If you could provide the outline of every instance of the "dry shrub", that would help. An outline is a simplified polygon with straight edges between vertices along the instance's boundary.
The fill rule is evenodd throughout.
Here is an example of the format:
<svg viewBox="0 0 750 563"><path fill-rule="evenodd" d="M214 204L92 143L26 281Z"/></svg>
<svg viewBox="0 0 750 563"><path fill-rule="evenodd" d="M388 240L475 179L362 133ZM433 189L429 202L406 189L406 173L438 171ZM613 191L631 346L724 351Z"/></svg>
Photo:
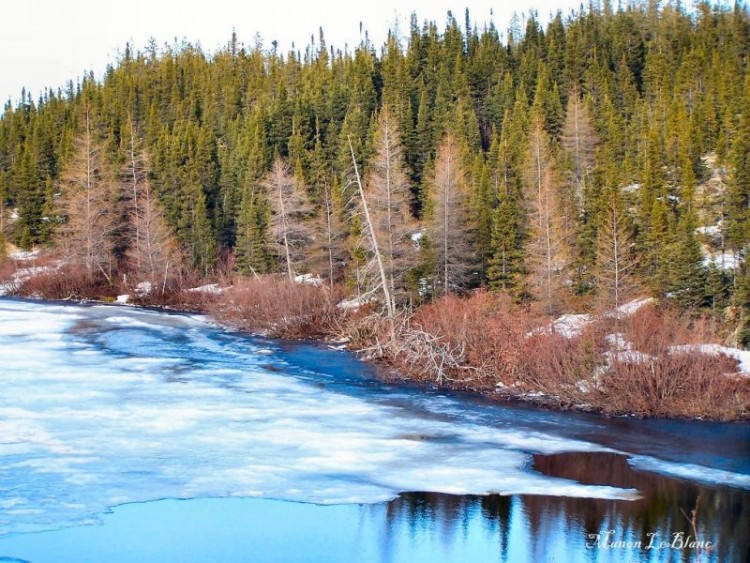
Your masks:
<svg viewBox="0 0 750 563"><path fill-rule="evenodd" d="M479 291L467 297L447 296L421 308L409 319L397 323L388 342L388 323L368 321L366 337L375 342L379 353L398 369L417 379L435 381L438 385L484 392L498 389L501 393L568 407L582 407L614 414L632 413L644 416L698 417L717 419L736 419L750 416L750 378L736 375L737 362L727 357L702 353L694 348L678 346L711 342L715 333L709 320L681 315L669 308L645 308L627 320L603 317L590 323L579 335L569 338L553 331L538 330L550 321L536 317L527 309L515 305L506 298ZM607 335L622 334L618 345Z"/></svg>
<svg viewBox="0 0 750 563"><path fill-rule="evenodd" d="M169 279L146 294L139 295L137 288L126 291L132 298L132 303L153 307L157 307L196 312L206 312L212 309L218 301L222 299L221 290L215 291L201 288L209 284L208 280L198 280L174 277ZM216 283L217 287L223 287L222 283Z"/></svg>
<svg viewBox="0 0 750 563"><path fill-rule="evenodd" d="M16 271L16 265L14 261L9 259L0 259L0 283L9 283L13 281L14 275Z"/></svg>
<svg viewBox="0 0 750 563"><path fill-rule="evenodd" d="M600 375L599 403L606 412L661 416L702 417L717 419L734 419L750 415L750 377L736 375L738 368L736 360L723 355L713 355L691 348L690 344L711 343L715 333L711 320L681 314L669 307L661 308L648 307L621 323L624 339L632 344L632 350L613 355L610 367Z"/></svg>
<svg viewBox="0 0 750 563"><path fill-rule="evenodd" d="M507 296L496 295L483 291L478 291L465 298L449 295L420 308L411 319L397 330L395 342L390 348L391 361L396 366L422 378L434 379L439 383L446 383L454 387L469 388L480 390L493 389L499 381L507 385L514 381L523 361L523 347L524 335L529 328L528 317L520 307L514 305Z"/></svg>
<svg viewBox="0 0 750 563"><path fill-rule="evenodd" d="M49 269L22 281L16 293L21 296L46 299L105 300L111 300L114 295L114 290L103 276L94 275L81 266L73 265L66 265L59 268Z"/></svg>
<svg viewBox="0 0 750 563"><path fill-rule="evenodd" d="M643 307L631 316L612 323L613 331L621 332L626 340L631 343L635 349L646 354L662 354L675 345L708 343L716 339L717 329L714 321L707 317L696 317L681 313L673 307L666 305L661 307L651 306Z"/></svg>
<svg viewBox="0 0 750 563"><path fill-rule="evenodd" d="M520 386L526 393L541 393L565 405L590 404L589 392L593 385L592 376L602 363L603 339L595 331L587 331L574 338L568 338L556 333L542 333L529 337L524 344L524 368Z"/></svg>
<svg viewBox="0 0 750 563"><path fill-rule="evenodd" d="M275 337L288 338L301 338L318 337L328 335L342 313L336 306L341 292L337 289L294 283L283 277L270 275L237 280L232 287L227 289L214 304L209 307L209 311L215 318L236 328Z"/></svg>
<svg viewBox="0 0 750 563"><path fill-rule="evenodd" d="M680 352L642 358L638 361L614 361L610 369L600 376L601 389L598 393L602 408L605 412L618 413L630 413L653 416L705 417L715 419L736 419L750 414L750 378L735 375L737 362L725 356L714 356L696 352Z"/></svg>

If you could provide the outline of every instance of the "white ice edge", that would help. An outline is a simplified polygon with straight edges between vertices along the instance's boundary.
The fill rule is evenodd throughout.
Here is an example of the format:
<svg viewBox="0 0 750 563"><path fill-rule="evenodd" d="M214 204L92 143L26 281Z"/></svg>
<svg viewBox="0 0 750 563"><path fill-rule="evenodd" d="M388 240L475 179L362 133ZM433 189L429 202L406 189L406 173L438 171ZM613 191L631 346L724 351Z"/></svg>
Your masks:
<svg viewBox="0 0 750 563"><path fill-rule="evenodd" d="M628 458L628 463L634 468L677 478L714 486L718 485L746 489L750 489L750 476L694 464L677 463L661 460L647 456L633 456Z"/></svg>

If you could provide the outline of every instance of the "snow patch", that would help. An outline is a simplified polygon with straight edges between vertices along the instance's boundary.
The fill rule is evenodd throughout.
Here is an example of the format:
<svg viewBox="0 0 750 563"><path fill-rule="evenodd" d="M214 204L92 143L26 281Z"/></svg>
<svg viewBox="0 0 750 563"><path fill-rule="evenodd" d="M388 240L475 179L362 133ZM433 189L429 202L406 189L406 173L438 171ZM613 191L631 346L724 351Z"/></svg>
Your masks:
<svg viewBox="0 0 750 563"><path fill-rule="evenodd" d="M323 285L323 281L321 277L317 275L309 273L301 274L294 277L295 283L315 286L318 287Z"/></svg>
<svg viewBox="0 0 750 563"><path fill-rule="evenodd" d="M220 294L222 294L225 290L225 288L221 288L218 283L214 283L188 289L186 291L194 293Z"/></svg>
<svg viewBox="0 0 750 563"><path fill-rule="evenodd" d="M619 306L616 310L615 316L619 318L631 316L645 306L655 303L655 299L651 297L647 297L634 300Z"/></svg>
<svg viewBox="0 0 750 563"><path fill-rule="evenodd" d="M721 234L721 227L720 223L715 225L697 227L695 231L700 234L706 236L715 237L719 237Z"/></svg>
<svg viewBox="0 0 750 563"><path fill-rule="evenodd" d="M16 261L28 261L36 259L40 254L40 250L36 250L32 251L17 251L10 254L9 255L10 258Z"/></svg>
<svg viewBox="0 0 750 563"><path fill-rule="evenodd" d="M587 326L593 321L593 316L586 314L567 314L561 316L552 323L550 331L560 334L567 338L572 338L580 335L583 330Z"/></svg>
<svg viewBox="0 0 750 563"><path fill-rule="evenodd" d="M567 338L573 338L579 336L587 325L594 321L593 315L583 314L566 314L559 317L546 326L537 328L530 331L526 334L527 337L536 335L559 334Z"/></svg>
<svg viewBox="0 0 750 563"><path fill-rule="evenodd" d="M642 185L638 183L635 183L628 185L621 188L621 191L628 194L637 192L641 189Z"/></svg>
<svg viewBox="0 0 750 563"><path fill-rule="evenodd" d="M344 310L355 310L360 308L363 306L376 301L376 298L372 296L361 296L363 297L354 298L342 301L337 304L337 307Z"/></svg>
<svg viewBox="0 0 750 563"><path fill-rule="evenodd" d="M153 288L153 284L149 281L142 281L136 285L135 292L139 297L143 297L148 296L152 292Z"/></svg>
<svg viewBox="0 0 750 563"><path fill-rule="evenodd" d="M708 267L712 265L720 269L727 270L734 270L738 268L740 263L739 257L735 254L728 251L722 252L707 252L703 261L704 265Z"/></svg>
<svg viewBox="0 0 750 563"><path fill-rule="evenodd" d="M690 345L679 345L670 347L669 350L672 353L682 353L697 352L709 355L724 355L734 359L739 363L738 369L742 373L750 375L750 351L742 350L717 344L692 344Z"/></svg>
<svg viewBox="0 0 750 563"><path fill-rule="evenodd" d="M622 333L613 333L605 336L605 340L610 346L616 350L623 351L633 351L633 346L631 342L627 341Z"/></svg>
<svg viewBox="0 0 750 563"><path fill-rule="evenodd" d="M568 338L574 338L580 335L587 326L595 321L596 317L589 314L564 314L545 327L541 327L528 332L527 336L556 333ZM655 302L654 298L648 297L633 300L620 306L616 310L605 313L605 317L610 318L619 318L628 317L634 314L643 307Z"/></svg>
<svg viewBox="0 0 750 563"><path fill-rule="evenodd" d="M130 300L131 296L126 294L122 294L124 295L118 295L116 298L116 303L121 304L128 304Z"/></svg>

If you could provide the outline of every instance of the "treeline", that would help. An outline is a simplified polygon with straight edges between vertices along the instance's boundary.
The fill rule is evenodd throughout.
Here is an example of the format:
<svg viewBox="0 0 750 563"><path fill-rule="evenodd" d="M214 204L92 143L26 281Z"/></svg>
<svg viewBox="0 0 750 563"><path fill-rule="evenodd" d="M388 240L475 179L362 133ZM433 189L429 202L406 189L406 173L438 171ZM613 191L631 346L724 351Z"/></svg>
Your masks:
<svg viewBox="0 0 750 563"><path fill-rule="evenodd" d="M0 125L0 231L18 246L55 245L106 278L127 273L154 282L188 269L205 276L228 268L243 274L311 272L347 285L363 299L380 289L388 307L483 285L539 304L549 314L594 299L613 306L637 289L670 296L683 307L725 309L750 310L750 285L744 258L750 235L750 19L746 6L725 7L704 2L691 9L650 0L612 9L608 1L565 16L559 13L543 28L534 14L513 21L504 35L492 25L479 29L466 12L462 25L449 13L444 29L413 17L407 34L393 30L382 49L365 40L350 52L327 46L322 30L303 51L241 46L234 35L225 49L210 55L189 44L126 51L100 82L90 77L33 101L25 92L18 105L7 104Z"/></svg>

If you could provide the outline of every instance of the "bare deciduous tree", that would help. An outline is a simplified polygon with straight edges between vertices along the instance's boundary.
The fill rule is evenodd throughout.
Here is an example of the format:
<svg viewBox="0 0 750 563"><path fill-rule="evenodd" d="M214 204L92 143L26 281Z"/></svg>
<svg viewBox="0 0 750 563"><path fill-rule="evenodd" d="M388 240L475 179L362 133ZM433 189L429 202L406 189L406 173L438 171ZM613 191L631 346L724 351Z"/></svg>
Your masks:
<svg viewBox="0 0 750 563"><path fill-rule="evenodd" d="M414 264L416 248L411 238L416 229L416 224L411 214L411 189L405 170L403 151L397 126L388 109L384 107L380 113L375 141L375 152L366 181L366 189L374 231L382 253L384 269L392 300L396 300L399 293L403 293L406 289L405 274Z"/></svg>
<svg viewBox="0 0 750 563"><path fill-rule="evenodd" d="M312 254L312 260L319 265L319 273L327 276L331 285L340 280L347 256L346 247L346 241L348 232L343 219L343 213L340 196L336 187L326 183L321 189L322 203L322 208L315 236L315 250Z"/></svg>
<svg viewBox="0 0 750 563"><path fill-rule="evenodd" d="M566 117L560 141L562 149L569 155L571 164L570 181L574 188L575 200L580 209L584 209L586 193L590 175L595 163L595 152L598 139L594 126L590 108L585 99L582 99L576 86L569 95Z"/></svg>
<svg viewBox="0 0 750 563"><path fill-rule="evenodd" d="M602 218L598 232L597 247L597 267L595 273L601 304L606 309L615 309L621 305L625 297L635 289L635 283L633 279L635 264L632 248L633 238L628 224L626 215L615 188L612 188L612 192L606 200L602 213Z"/></svg>
<svg viewBox="0 0 750 563"><path fill-rule="evenodd" d="M169 276L179 274L183 266L182 256L176 238L167 224L160 205L147 178L148 162L146 153L139 146L132 121L130 127L130 139L126 164L124 188L130 204L129 221L129 244L127 255L138 281L148 281L154 284L159 280L164 292Z"/></svg>
<svg viewBox="0 0 750 563"><path fill-rule="evenodd" d="M116 182L114 178L114 174L102 155L100 143L95 137L92 127L90 112L86 106L85 115L85 130L75 139L75 147L73 156L61 175L61 210L65 220L60 230L58 243L64 256L69 260L82 264L90 275L99 270L110 280L114 260L113 251L114 247L113 234L118 225L118 218L115 212L116 199L114 195Z"/></svg>
<svg viewBox="0 0 750 563"><path fill-rule="evenodd" d="M535 120L530 134L527 158L526 182L527 201L531 209L530 237L527 249L528 270L530 274L529 285L535 298L542 302L547 313L551 314L555 311L568 260L564 239L559 200L555 164L550 150L549 141L543 127L541 118L537 116Z"/></svg>
<svg viewBox="0 0 750 563"><path fill-rule="evenodd" d="M272 212L270 223L270 229L277 251L285 265L290 281L294 281L295 271L295 266L303 257L304 250L309 244L311 240L310 226L307 221L307 216L310 212L310 207L303 189L296 178L291 175L288 167L281 158L277 157L264 183Z"/></svg>
<svg viewBox="0 0 750 563"><path fill-rule="evenodd" d="M448 134L443 140L438 150L432 187L431 201L432 205L431 216L428 222L428 234L434 249L437 271L437 284L444 294L454 291L462 286L469 278L478 260L473 246L474 230L470 217L469 204L465 174L460 161L460 152L458 143L452 134Z"/></svg>

